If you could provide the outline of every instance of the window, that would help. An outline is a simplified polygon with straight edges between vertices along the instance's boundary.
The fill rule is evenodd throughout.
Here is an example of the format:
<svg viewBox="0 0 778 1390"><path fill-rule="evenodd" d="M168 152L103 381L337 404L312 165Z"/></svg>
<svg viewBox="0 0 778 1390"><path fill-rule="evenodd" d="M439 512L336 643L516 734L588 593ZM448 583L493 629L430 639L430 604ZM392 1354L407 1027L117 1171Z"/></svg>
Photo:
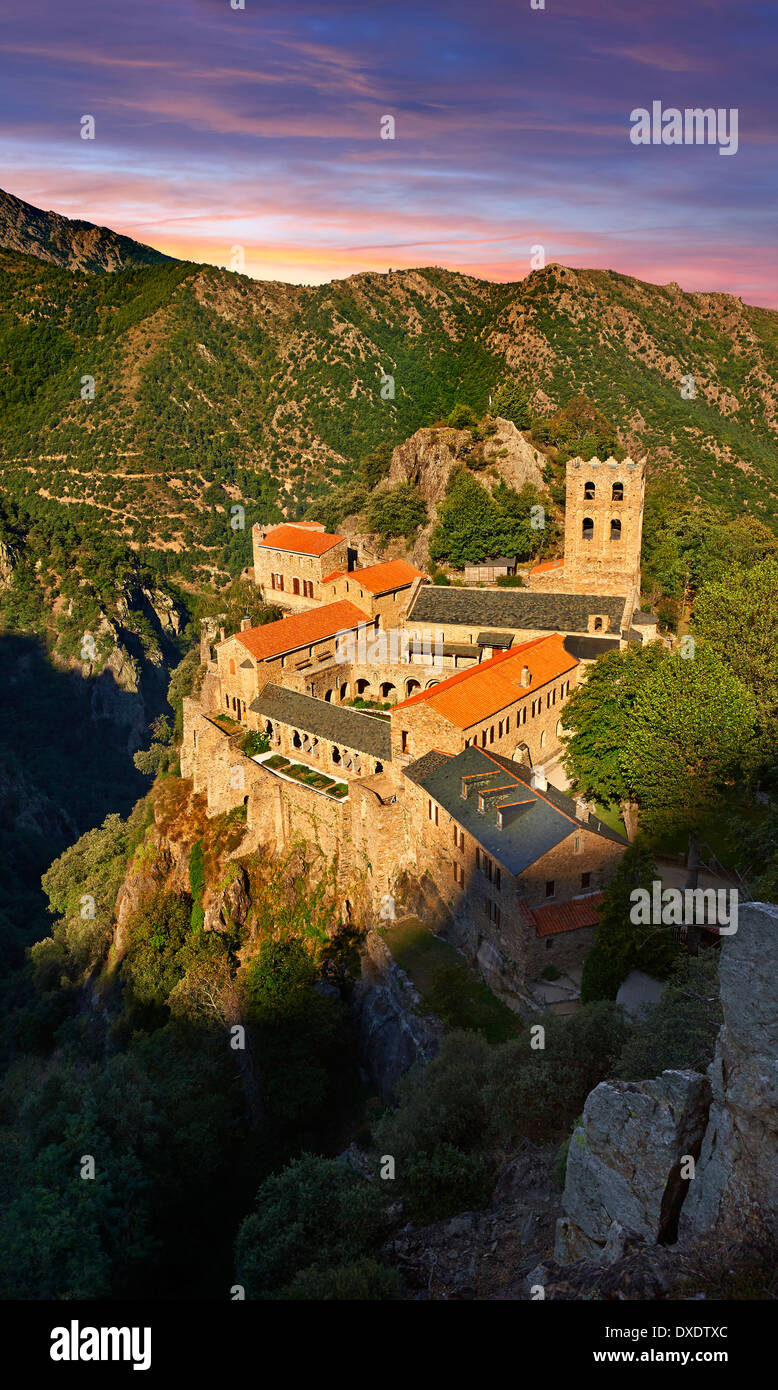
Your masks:
<svg viewBox="0 0 778 1390"><path fill-rule="evenodd" d="M612 500L617 501L623 501L624 493L624 485L620 482L615 482L612 487Z"/></svg>
<svg viewBox="0 0 778 1390"><path fill-rule="evenodd" d="M454 880L460 887L464 887L465 880L464 867L458 862L454 862L452 866Z"/></svg>
<svg viewBox="0 0 778 1390"><path fill-rule="evenodd" d="M501 909L489 899L490 898L484 897L484 911L489 921L499 928L501 925Z"/></svg>
<svg viewBox="0 0 778 1390"><path fill-rule="evenodd" d="M494 742L495 729L492 725L489 732L489 742L492 743Z"/></svg>
<svg viewBox="0 0 778 1390"><path fill-rule="evenodd" d="M494 876L494 881L496 889L499 890L501 889L501 871L499 867L495 865Z"/></svg>
<svg viewBox="0 0 778 1390"><path fill-rule="evenodd" d="M547 880L545 886L545 894L546 898L552 898L555 894L555 880Z"/></svg>
<svg viewBox="0 0 778 1390"><path fill-rule="evenodd" d="M581 874L581 888L589 888L591 880L591 875L588 871Z"/></svg>
<svg viewBox="0 0 778 1390"><path fill-rule="evenodd" d="M271 576L271 585L274 590L283 591L284 587L284 583L282 574L275 572Z"/></svg>
<svg viewBox="0 0 778 1390"><path fill-rule="evenodd" d="M401 730L401 753L408 753L408 730Z"/></svg>
<svg viewBox="0 0 778 1390"><path fill-rule="evenodd" d="M595 484L592 480L585 483L584 490L584 497L587 501L595 498Z"/></svg>
<svg viewBox="0 0 778 1390"><path fill-rule="evenodd" d="M594 534L594 523L592 519L588 517L584 517L582 524L582 539L585 541L592 541Z"/></svg>
<svg viewBox="0 0 778 1390"><path fill-rule="evenodd" d="M464 833L459 826L455 823L453 827L453 832L454 844L460 851L464 851Z"/></svg>
<svg viewBox="0 0 778 1390"><path fill-rule="evenodd" d="M503 738L503 721L499 721L498 726L498 738Z"/></svg>
<svg viewBox="0 0 778 1390"><path fill-rule="evenodd" d="M482 746L485 746L487 741L487 729L483 729L481 737L481 742Z"/></svg>
<svg viewBox="0 0 778 1390"><path fill-rule="evenodd" d="M575 836L575 843L574 847L576 852L580 851L580 836Z"/></svg>
<svg viewBox="0 0 778 1390"><path fill-rule="evenodd" d="M553 936L546 939L545 946L546 950L552 949L554 942Z"/></svg>
<svg viewBox="0 0 778 1390"><path fill-rule="evenodd" d="M544 748L546 744L546 731L542 729L540 736L540 747Z"/></svg>
<svg viewBox="0 0 778 1390"><path fill-rule="evenodd" d="M480 859L480 867L486 878L491 882L493 875L493 869L492 862L488 856L481 852ZM476 856L476 862L479 863L478 850Z"/></svg>
<svg viewBox="0 0 778 1390"><path fill-rule="evenodd" d="M433 821L437 826L439 823L439 809L437 804L433 804L432 800L428 798L428 818Z"/></svg>
<svg viewBox="0 0 778 1390"><path fill-rule="evenodd" d="M235 663L234 659L230 659L229 666L229 675L234 676L236 672Z"/></svg>
<svg viewBox="0 0 778 1390"><path fill-rule="evenodd" d="M225 703L227 708L229 709L230 705L230 699L229 695L225 695Z"/></svg>
<svg viewBox="0 0 778 1390"><path fill-rule="evenodd" d="M295 577L293 580L293 592L296 596L300 594L300 583L299 579Z"/></svg>
<svg viewBox="0 0 778 1390"><path fill-rule="evenodd" d="M610 521L610 538L611 542L619 542L621 539L621 521L615 518Z"/></svg>
<svg viewBox="0 0 778 1390"><path fill-rule="evenodd" d="M527 709L526 705L522 707L521 714L521 724L525 725L527 721Z"/></svg>

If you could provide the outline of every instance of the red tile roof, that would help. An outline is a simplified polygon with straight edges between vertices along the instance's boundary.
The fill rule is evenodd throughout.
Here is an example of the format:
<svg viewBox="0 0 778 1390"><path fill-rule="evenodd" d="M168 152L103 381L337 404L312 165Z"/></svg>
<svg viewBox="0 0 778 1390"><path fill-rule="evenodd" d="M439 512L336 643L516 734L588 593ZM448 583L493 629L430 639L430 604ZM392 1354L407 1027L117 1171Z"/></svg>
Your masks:
<svg viewBox="0 0 778 1390"><path fill-rule="evenodd" d="M556 633L545 637L537 638L499 653L486 661L453 675L432 688L417 693L394 707L400 710L424 702L457 727L464 730L495 714L577 667L578 661L565 650L563 637ZM520 684L521 671L526 666L530 669L531 681L527 687Z"/></svg>
<svg viewBox="0 0 778 1390"><path fill-rule="evenodd" d="M328 583L344 575L347 571L336 570L323 577L322 583Z"/></svg>
<svg viewBox="0 0 778 1390"><path fill-rule="evenodd" d="M583 928L597 925L600 917L600 909L606 896L603 891L562 903L547 905L528 910L534 917L538 939Z"/></svg>
<svg viewBox="0 0 778 1390"><path fill-rule="evenodd" d="M292 524L283 524L266 533L264 540L260 542L260 547L281 550L313 556L321 556L344 539L341 535L308 530Z"/></svg>
<svg viewBox="0 0 778 1390"><path fill-rule="evenodd" d="M262 626L238 632L234 635L254 657L260 660L266 660L296 649L331 637L342 631L349 631L369 621L364 612L348 601L339 601L304 612L292 615Z"/></svg>
<svg viewBox="0 0 778 1390"><path fill-rule="evenodd" d="M537 574L558 568L564 567L564 558L557 558L542 562L532 568L529 575Z"/></svg>
<svg viewBox="0 0 778 1390"><path fill-rule="evenodd" d="M376 595L385 593L395 589L408 586L422 576L422 572L404 560L396 559L353 571L351 577L367 591Z"/></svg>

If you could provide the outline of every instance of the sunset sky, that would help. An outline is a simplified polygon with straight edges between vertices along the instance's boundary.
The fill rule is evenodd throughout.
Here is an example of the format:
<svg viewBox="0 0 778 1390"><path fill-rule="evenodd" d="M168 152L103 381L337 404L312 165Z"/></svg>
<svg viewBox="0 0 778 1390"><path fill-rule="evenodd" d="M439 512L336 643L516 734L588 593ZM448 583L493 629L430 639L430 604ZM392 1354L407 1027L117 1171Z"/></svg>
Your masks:
<svg viewBox="0 0 778 1390"><path fill-rule="evenodd" d="M678 281L684 289L728 290L753 303L778 306L776 236L778 3L774 0L552 0L534 11L529 0L291 0L286 4L246 0L244 11L219 0L22 0L0 17L0 118L4 155L0 186L39 206L112 227L178 257L229 265L233 246L245 248L245 271L256 277L314 283L362 271L435 264L496 280L518 280L530 270L530 247L542 244L547 260L578 266L608 267L655 282ZM658 99L666 107L739 108L739 151L724 158L715 146L634 146L629 139L629 113ZM81 116L95 116L96 139L80 139ZM396 139L380 139L381 117L394 116Z"/></svg>

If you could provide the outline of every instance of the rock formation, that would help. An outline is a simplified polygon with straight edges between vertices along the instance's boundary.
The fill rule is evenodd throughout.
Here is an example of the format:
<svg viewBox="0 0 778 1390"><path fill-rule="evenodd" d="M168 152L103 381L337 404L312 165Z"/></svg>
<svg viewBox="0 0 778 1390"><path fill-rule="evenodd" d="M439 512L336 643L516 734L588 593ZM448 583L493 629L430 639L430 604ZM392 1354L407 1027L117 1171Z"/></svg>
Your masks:
<svg viewBox="0 0 778 1390"><path fill-rule="evenodd" d="M352 1006L361 1061L385 1103L393 1103L395 1085L416 1061L426 1061L437 1055L443 1031L443 1024L432 1015L419 1013L420 997L405 973L394 961L388 949L377 932L371 931L366 936L362 956L362 977L353 990Z"/></svg>

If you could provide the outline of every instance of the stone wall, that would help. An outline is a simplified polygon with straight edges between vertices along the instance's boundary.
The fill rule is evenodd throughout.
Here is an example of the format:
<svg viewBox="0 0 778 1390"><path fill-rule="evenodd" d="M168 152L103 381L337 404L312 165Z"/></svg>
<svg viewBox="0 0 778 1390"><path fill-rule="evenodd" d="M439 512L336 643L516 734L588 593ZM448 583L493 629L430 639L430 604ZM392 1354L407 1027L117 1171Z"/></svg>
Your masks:
<svg viewBox="0 0 778 1390"><path fill-rule="evenodd" d="M256 524L252 529L254 581L261 588L266 602L272 602L296 612L305 610L328 600L328 591L321 581L334 570L348 568L349 543L345 538L336 544L322 556L300 555L268 548L259 543L265 529ZM283 578L283 591L273 589L272 573L279 573ZM302 590L305 580L313 584L313 596L305 596ZM299 587L299 594L294 592L295 579Z"/></svg>

